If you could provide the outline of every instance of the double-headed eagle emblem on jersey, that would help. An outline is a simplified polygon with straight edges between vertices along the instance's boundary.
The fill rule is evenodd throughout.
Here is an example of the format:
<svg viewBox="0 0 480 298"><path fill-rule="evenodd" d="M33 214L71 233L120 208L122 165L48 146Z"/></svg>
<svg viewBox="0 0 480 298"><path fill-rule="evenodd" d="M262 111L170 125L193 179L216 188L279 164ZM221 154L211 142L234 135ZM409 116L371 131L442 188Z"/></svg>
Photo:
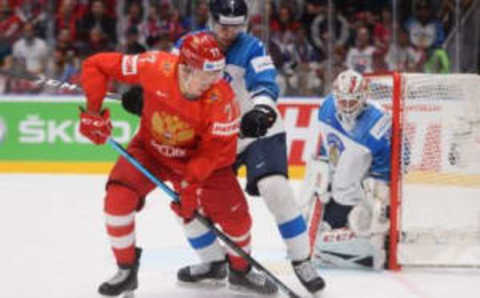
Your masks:
<svg viewBox="0 0 480 298"><path fill-rule="evenodd" d="M151 120L152 128L152 135L156 141L162 144L173 146L181 146L186 144L192 141L195 135L194 130L189 124L178 117L178 116L169 114L163 111L159 112L154 112Z"/></svg>

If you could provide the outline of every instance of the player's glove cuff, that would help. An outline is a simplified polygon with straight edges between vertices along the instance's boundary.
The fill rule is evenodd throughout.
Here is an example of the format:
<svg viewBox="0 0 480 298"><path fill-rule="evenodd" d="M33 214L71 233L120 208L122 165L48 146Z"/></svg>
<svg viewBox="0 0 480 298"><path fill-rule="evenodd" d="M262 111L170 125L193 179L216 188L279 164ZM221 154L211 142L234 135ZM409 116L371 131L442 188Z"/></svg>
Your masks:
<svg viewBox="0 0 480 298"><path fill-rule="evenodd" d="M128 112L136 115L141 116L143 108L143 88L140 86L134 86L124 93L123 93L121 98L122 102L122 107Z"/></svg>
<svg viewBox="0 0 480 298"><path fill-rule="evenodd" d="M243 116L241 122L241 130L242 136L247 137L260 137L265 135L270 127L272 127L276 120L277 115L274 109L268 105L261 104L257 105Z"/></svg>

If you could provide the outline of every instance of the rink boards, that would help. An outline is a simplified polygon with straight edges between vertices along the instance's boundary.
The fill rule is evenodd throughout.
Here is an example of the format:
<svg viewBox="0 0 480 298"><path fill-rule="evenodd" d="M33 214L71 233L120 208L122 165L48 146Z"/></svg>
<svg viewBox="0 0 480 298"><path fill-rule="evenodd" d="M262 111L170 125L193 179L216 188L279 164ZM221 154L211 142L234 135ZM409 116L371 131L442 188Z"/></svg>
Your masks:
<svg viewBox="0 0 480 298"><path fill-rule="evenodd" d="M118 154L107 146L94 146L78 132L78 106L84 103L84 98L75 96L42 95L44 96L3 96L0 100L0 172L11 173L108 173ZM448 162L449 131L438 122L438 113L447 113L456 108L455 103L450 101L443 101L433 104L420 101L409 108L409 123L407 129L409 141L411 145L409 172L406 177L408 183L449 184L480 187L480 169L476 167L459 169ZM305 163L318 146L319 135L316 117L322 98L281 98L278 105L286 126L290 176L295 179L303 179ZM111 111L114 128L113 137L125 146L138 128L138 118L125 112L118 102L106 101L105 104ZM389 101L379 101L385 108L390 109Z"/></svg>

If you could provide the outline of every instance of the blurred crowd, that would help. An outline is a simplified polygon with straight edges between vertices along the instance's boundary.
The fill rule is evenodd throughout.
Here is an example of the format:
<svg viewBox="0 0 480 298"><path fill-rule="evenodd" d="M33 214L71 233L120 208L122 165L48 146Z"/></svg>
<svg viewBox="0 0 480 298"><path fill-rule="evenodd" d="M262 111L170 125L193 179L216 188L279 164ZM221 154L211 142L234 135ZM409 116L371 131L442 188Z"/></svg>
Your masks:
<svg viewBox="0 0 480 298"><path fill-rule="evenodd" d="M412 72L447 73L451 71L450 57L443 47L446 38L455 26L455 0L399 0L396 8L392 8L392 0L256 0L252 0L248 30L266 43L279 73L278 80L284 96L318 96L328 91L329 86L327 82L339 72L350 67L362 73L380 73L394 70ZM0 0L0 69L44 75L61 81L78 83L81 62L85 57L99 52L116 51L131 54L139 53L149 50L170 50L177 39L188 31L204 29L208 27L208 0L177 1L170 0ZM0 75L0 93L18 93L59 92L54 90L40 90L30 82ZM461 12L466 13L474 0L461 0ZM122 88L117 85L112 85L113 89Z"/></svg>

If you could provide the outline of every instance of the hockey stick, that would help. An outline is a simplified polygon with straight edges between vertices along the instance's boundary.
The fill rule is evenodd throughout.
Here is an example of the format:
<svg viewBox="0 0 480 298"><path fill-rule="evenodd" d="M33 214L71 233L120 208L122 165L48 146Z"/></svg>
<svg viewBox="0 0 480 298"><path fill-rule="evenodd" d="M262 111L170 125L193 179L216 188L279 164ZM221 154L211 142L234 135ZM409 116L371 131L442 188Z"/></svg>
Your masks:
<svg viewBox="0 0 480 298"><path fill-rule="evenodd" d="M230 238L212 224L208 219L196 212L195 211L194 217L206 227L210 229L227 245L239 255L245 259L254 267L265 274L281 288L290 298L301 298L297 294L276 277L267 269L233 242ZM109 138L106 142L110 145L137 169L142 173L166 193L175 201L178 202L179 200L178 194L163 182L157 178L148 170L142 165L132 156L118 143L113 138Z"/></svg>
<svg viewBox="0 0 480 298"><path fill-rule="evenodd" d="M8 70L0 70L0 75L4 75L20 79L28 80L33 82L37 86L49 87L61 90L75 91L83 94L83 90L80 86L66 82L49 78L42 75L35 75L25 72L21 73ZM117 100L121 100L120 95L115 93L107 92L106 97Z"/></svg>

